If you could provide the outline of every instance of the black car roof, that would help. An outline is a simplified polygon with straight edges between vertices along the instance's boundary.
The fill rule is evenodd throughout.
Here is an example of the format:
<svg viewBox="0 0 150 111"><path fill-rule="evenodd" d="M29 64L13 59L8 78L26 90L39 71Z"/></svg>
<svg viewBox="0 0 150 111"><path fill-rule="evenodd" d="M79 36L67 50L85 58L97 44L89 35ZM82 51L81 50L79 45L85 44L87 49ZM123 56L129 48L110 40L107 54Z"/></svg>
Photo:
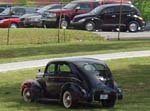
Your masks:
<svg viewBox="0 0 150 111"><path fill-rule="evenodd" d="M114 6L118 6L122 5L123 6L127 6L134 7L134 5L125 3L121 4L117 3L113 4L105 4L98 7L103 7L104 8Z"/></svg>
<svg viewBox="0 0 150 111"><path fill-rule="evenodd" d="M105 65L106 65L105 62L98 59L90 58L74 57L67 57L69 58L56 59L49 62L49 63L56 62L64 62L73 63L82 62L86 62L99 63Z"/></svg>

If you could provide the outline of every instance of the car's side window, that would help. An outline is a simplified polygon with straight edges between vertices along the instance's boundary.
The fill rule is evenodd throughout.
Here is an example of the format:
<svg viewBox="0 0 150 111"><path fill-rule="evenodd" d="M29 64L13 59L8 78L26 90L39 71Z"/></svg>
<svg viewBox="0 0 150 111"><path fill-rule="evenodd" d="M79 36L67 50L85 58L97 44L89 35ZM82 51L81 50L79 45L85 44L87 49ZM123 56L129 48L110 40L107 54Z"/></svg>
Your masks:
<svg viewBox="0 0 150 111"><path fill-rule="evenodd" d="M104 14L110 14L114 12L114 8L112 7L110 7L105 9L101 12Z"/></svg>
<svg viewBox="0 0 150 111"><path fill-rule="evenodd" d="M16 8L15 10L14 8L15 15L21 15L25 14L25 9L21 8Z"/></svg>
<svg viewBox="0 0 150 111"><path fill-rule="evenodd" d="M56 64L50 64L47 69L47 73L50 75L54 75L55 73L55 68L56 70L55 65Z"/></svg>
<svg viewBox="0 0 150 111"><path fill-rule="evenodd" d="M114 13L118 13L119 15L121 7L119 6L115 6L114 9ZM123 8L122 7L122 9L123 9Z"/></svg>
<svg viewBox="0 0 150 111"><path fill-rule="evenodd" d="M55 6L51 8L48 10L53 9L59 9L63 6Z"/></svg>
<svg viewBox="0 0 150 111"><path fill-rule="evenodd" d="M91 9L91 5L87 3L82 3L77 6L80 7L81 10L90 10Z"/></svg>
<svg viewBox="0 0 150 111"><path fill-rule="evenodd" d="M58 68L59 67L58 69L60 70L58 72L61 74L70 74L71 73L71 69L68 64L59 64Z"/></svg>

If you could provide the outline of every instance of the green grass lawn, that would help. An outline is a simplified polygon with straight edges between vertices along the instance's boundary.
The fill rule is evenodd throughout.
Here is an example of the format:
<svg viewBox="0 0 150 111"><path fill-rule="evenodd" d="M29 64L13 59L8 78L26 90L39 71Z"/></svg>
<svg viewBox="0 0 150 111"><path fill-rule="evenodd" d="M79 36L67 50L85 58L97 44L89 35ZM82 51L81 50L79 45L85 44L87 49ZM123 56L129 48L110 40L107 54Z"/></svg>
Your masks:
<svg viewBox="0 0 150 111"><path fill-rule="evenodd" d="M7 41L7 40L9 41L9 45L23 45L34 44L32 45L41 44L53 44L58 43L58 29L53 29L35 28L26 28L10 29L9 34L9 36L8 35L8 29L2 28L0 30L1 34L0 35L0 45L6 45ZM98 36L99 35L94 34L90 32L78 30L65 30L65 32L64 34L64 30L60 30L59 37L60 42L62 43L67 42L67 43L76 42L94 41L99 41L103 40L103 38Z"/></svg>
<svg viewBox="0 0 150 111"><path fill-rule="evenodd" d="M107 53L125 51L147 50L150 50L150 40L129 40L113 41L109 41L105 40L101 37L93 33L84 31L74 30L66 30L66 40L64 43L64 33L62 29L60 32L60 42L62 43L57 43L58 38L57 37L58 33L58 29L44 29L30 28L28 29L10 29L10 33L9 44L11 45L6 45L7 35L7 29L0 29L1 34L0 35L0 63L12 62L19 61L27 60L40 59L57 57L72 56L78 55L93 54Z"/></svg>
<svg viewBox="0 0 150 111"><path fill-rule="evenodd" d="M122 101L118 101L113 109L104 109L97 103L91 105L89 104L82 104L79 106L73 109L69 109L67 110L69 111L73 111L77 110L82 111L100 111L98 110L105 111L149 111L150 107L150 80L149 82L150 74L150 59L149 57L145 57L143 58L133 58L128 59L112 60L106 61L113 73L113 75L117 82L122 88L124 91L124 98ZM0 73L0 111L66 111L67 109L66 109L60 104L51 102L46 104L40 103L33 103L29 104L24 102L21 97L20 92L20 86L23 81L28 79L32 79L34 78L38 68L27 70L22 70L10 72Z"/></svg>
<svg viewBox="0 0 150 111"><path fill-rule="evenodd" d="M121 52L128 51L149 50L150 50L150 40L131 40L129 41L96 41L78 42L70 43L52 44L44 44L18 45L8 45L10 46L4 45L0 46L0 63L12 62L17 61L29 60L38 59L50 58L57 57L72 56L79 55L98 54L105 53L118 52L123 51Z"/></svg>

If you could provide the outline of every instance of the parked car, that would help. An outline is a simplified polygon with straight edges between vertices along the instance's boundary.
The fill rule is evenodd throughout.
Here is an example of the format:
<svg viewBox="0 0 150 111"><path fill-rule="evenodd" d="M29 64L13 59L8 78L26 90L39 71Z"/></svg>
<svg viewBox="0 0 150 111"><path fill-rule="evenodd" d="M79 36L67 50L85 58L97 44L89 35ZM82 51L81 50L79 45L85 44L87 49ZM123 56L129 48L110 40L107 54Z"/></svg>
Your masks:
<svg viewBox="0 0 150 111"><path fill-rule="evenodd" d="M18 18L10 18L6 19L0 20L0 28L18 28L20 23L20 19Z"/></svg>
<svg viewBox="0 0 150 111"><path fill-rule="evenodd" d="M121 89L117 86L117 84L114 79L113 80L112 74L108 66L102 61L96 59L86 58L69 58L65 59L59 59L51 61L47 64L44 73L40 72L38 73L37 78L36 80L28 80L24 82L23 83L21 87L21 93L25 102L42 101L47 100L54 101L58 101L62 102L65 107L69 108L81 101L88 102L95 102L93 101L102 102L103 107L112 107L114 106L117 99L121 99L123 98L123 94Z"/></svg>
<svg viewBox="0 0 150 111"><path fill-rule="evenodd" d="M13 6L10 4L0 4L0 14L2 12L7 8Z"/></svg>
<svg viewBox="0 0 150 111"><path fill-rule="evenodd" d="M62 28L64 24L67 28L69 26L70 22L73 18L76 15L89 12L90 11L96 7L99 6L99 1L87 0L76 0L74 1L73 1L64 6L62 9L56 9L47 11L42 15L42 19L41 20L43 23L45 27L58 27L59 25L59 20L61 22L60 25ZM61 21L60 20L60 18L62 18Z"/></svg>
<svg viewBox="0 0 150 111"><path fill-rule="evenodd" d="M0 14L0 20L11 18L17 18L27 13L31 13L35 12L36 8L35 7L31 7L19 6L15 6L7 8L2 12Z"/></svg>
<svg viewBox="0 0 150 111"><path fill-rule="evenodd" d="M41 19L42 15L44 12L45 11L52 9L59 9L63 7L65 5L63 4L51 4L46 6L45 6L41 8L35 12L31 14L26 14L20 17L21 21L21 25L20 23L21 27L42 27L42 24Z"/></svg>
<svg viewBox="0 0 150 111"><path fill-rule="evenodd" d="M141 30L143 30L145 26L145 22L141 16L141 14L139 10L134 6L130 4L121 4L123 5L117 4L109 4L101 6L100 6L96 8L90 12L86 14L82 14L75 17L74 18L71 23L73 26L78 27L84 28L85 30L90 31L95 30L93 29L111 30L115 30L119 28L120 10L120 6L122 7L121 10L122 10L121 17L121 31L125 31L129 30L131 32L135 32Z"/></svg>
<svg viewBox="0 0 150 111"><path fill-rule="evenodd" d="M6 9L4 7L0 7L0 13L4 11Z"/></svg>

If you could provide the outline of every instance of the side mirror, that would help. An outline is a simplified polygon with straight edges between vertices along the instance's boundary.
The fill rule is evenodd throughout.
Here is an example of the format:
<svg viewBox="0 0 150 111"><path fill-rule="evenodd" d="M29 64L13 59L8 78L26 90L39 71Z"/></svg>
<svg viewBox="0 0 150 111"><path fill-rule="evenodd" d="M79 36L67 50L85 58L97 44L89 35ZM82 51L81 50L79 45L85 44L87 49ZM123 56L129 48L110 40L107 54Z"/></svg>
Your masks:
<svg viewBox="0 0 150 111"><path fill-rule="evenodd" d="M78 7L80 6L76 7L75 11L76 9L76 12L82 8Z"/></svg>

